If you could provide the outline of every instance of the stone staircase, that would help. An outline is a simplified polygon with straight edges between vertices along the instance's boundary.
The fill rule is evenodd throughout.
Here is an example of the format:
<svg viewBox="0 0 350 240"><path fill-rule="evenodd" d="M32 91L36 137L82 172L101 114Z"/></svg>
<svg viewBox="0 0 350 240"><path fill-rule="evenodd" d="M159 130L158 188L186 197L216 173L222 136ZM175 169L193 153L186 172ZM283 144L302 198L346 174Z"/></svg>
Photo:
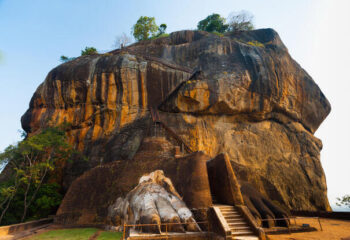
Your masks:
<svg viewBox="0 0 350 240"><path fill-rule="evenodd" d="M232 239L241 240L257 240L259 239L254 233L251 229L251 228L247 223L245 220L236 209L234 206L217 204L213 205L218 208L220 211L231 231L231 233Z"/></svg>

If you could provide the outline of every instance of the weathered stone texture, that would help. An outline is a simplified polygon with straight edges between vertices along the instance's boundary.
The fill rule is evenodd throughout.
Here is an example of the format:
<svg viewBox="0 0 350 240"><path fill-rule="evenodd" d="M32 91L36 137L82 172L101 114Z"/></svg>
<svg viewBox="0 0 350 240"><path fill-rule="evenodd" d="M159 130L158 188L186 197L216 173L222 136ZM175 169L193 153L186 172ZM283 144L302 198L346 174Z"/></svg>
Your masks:
<svg viewBox="0 0 350 240"><path fill-rule="evenodd" d="M313 135L330 111L330 104L314 81L291 57L276 32L270 28L222 36L198 31L184 31L172 33L169 37L137 43L126 48L103 55L81 57L73 61L60 65L49 73L44 83L39 86L31 101L29 109L22 118L23 128L31 134L44 127L47 123L58 124L65 120L73 124L67 133L71 143L90 157L88 162L75 161L65 167L64 181L66 188L78 176L86 170L103 163L121 160L142 158L140 144L149 133L151 122L148 109L159 106L161 120L185 141L193 151L202 151L210 157L214 157L221 153L227 153L239 181L247 181L264 195L286 207L298 210L329 210L326 182L320 159L321 141ZM262 43L264 47L254 46L254 40ZM139 168L144 166L141 160L135 166ZM130 190L131 186L127 186L123 191ZM138 179L135 173L133 182Z"/></svg>

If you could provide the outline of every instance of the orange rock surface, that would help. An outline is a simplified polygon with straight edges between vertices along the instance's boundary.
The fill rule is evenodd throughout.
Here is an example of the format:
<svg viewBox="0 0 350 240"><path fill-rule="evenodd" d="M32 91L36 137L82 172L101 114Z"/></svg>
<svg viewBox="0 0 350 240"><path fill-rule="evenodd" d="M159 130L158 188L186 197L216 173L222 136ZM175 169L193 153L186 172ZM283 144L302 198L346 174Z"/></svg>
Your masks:
<svg viewBox="0 0 350 240"><path fill-rule="evenodd" d="M52 70L33 95L28 111L22 116L22 126L29 134L33 134L49 124L56 125L66 121L72 124L67 133L70 142L88 157L88 161L76 159L71 163L66 163L61 181L66 190L74 180L88 170L101 164L119 161L118 169L123 170L126 163L135 158L145 137L152 135L152 122L149 109L158 107L160 119L194 151L202 151L211 158L221 153L226 153L231 162L238 180L249 182L265 196L285 207L297 210L329 210L326 181L320 161L321 141L315 137L314 133L330 111L330 104L312 78L293 60L276 32L270 28L221 36L199 31L184 31L172 33L169 37L136 43L128 47L105 54L81 57L61 65ZM263 47L249 45L248 41L259 41ZM124 192L131 190L129 185Z"/></svg>

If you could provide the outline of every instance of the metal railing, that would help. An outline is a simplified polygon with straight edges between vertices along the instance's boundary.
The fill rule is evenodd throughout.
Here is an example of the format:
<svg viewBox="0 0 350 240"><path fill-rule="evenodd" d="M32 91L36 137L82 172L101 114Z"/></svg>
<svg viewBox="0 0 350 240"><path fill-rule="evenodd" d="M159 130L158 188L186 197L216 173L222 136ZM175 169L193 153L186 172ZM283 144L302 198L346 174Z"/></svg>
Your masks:
<svg viewBox="0 0 350 240"><path fill-rule="evenodd" d="M283 218L267 219L261 219L262 222L267 221L274 221L285 220L292 221L290 220L294 219L294 225L297 225L296 222L297 219L317 219L320 227L320 230L323 231L323 230L320 219L319 217L297 217L293 216L288 218ZM289 233L291 233L290 226L290 224L287 224L288 229Z"/></svg>
<svg viewBox="0 0 350 240"><path fill-rule="evenodd" d="M175 225L182 225L182 226L186 225L195 224L201 229L199 225L203 225L207 226L207 230L206 232L210 233L210 225L208 221L204 221L202 222L196 222L190 223L192 222L186 223L170 223L150 224L124 224L123 227L123 233L122 240L125 240L127 236L127 228L136 227L149 227L153 226L157 227L160 231L160 233L159 234L150 232L144 232L142 233L149 234L153 234L147 239L169 239L169 233L175 233L171 231L168 231L169 227ZM162 228L166 230L165 231L161 231L162 227L162 226L166 226ZM139 239L144 239L141 235ZM136 235L133 239L137 239ZM204 231L200 230L200 233Z"/></svg>

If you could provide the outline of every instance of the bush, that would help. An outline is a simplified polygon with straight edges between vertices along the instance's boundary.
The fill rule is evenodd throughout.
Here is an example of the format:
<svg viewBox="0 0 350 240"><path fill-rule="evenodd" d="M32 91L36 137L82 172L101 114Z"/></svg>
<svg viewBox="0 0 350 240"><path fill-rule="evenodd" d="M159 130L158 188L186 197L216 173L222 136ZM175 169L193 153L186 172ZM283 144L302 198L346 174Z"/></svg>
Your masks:
<svg viewBox="0 0 350 240"><path fill-rule="evenodd" d="M166 37L170 36L169 35L168 33L162 33L164 34L157 35L151 38L152 39L156 39Z"/></svg>
<svg viewBox="0 0 350 240"><path fill-rule="evenodd" d="M233 32L246 31L252 30L254 29L253 20L254 16L250 13L246 11L240 11L242 12L235 13L231 13L229 17L228 30L229 31Z"/></svg>
<svg viewBox="0 0 350 240"><path fill-rule="evenodd" d="M221 33L215 31L213 32L212 33L220 37L223 37L224 35L225 34Z"/></svg>
<svg viewBox="0 0 350 240"><path fill-rule="evenodd" d="M264 47L264 44L261 43L255 40L254 41L250 41L246 44L248 44L252 46L260 47Z"/></svg>
<svg viewBox="0 0 350 240"><path fill-rule="evenodd" d="M341 207L341 206L345 207L350 208L350 195L346 195L340 198L337 198L338 202L337 201L336 205Z"/></svg>
<svg viewBox="0 0 350 240"><path fill-rule="evenodd" d="M225 22L226 20L218 14L214 13L215 14L210 15L204 19L199 22L197 26L198 30L200 30L210 32L214 32L223 33L227 30L228 26Z"/></svg>
<svg viewBox="0 0 350 240"><path fill-rule="evenodd" d="M60 57L60 61L64 63L67 62L71 61L75 59L74 57L68 57L63 55Z"/></svg>
<svg viewBox="0 0 350 240"><path fill-rule="evenodd" d="M97 49L93 47L85 47L85 49L81 51L81 56L92 55L98 54Z"/></svg>
<svg viewBox="0 0 350 240"><path fill-rule="evenodd" d="M59 193L59 185L46 182L59 164L69 161L72 155L77 153L67 141L65 131L69 124L65 123L58 127L51 127L41 130L41 132L35 135L27 137L15 145L11 145L6 148L4 152L0 153L0 163L7 163L7 167L13 172L7 182L0 184L0 223L4 224L8 224L20 222L31 219L40 218L50 213L58 207L62 197Z"/></svg>
<svg viewBox="0 0 350 240"><path fill-rule="evenodd" d="M46 218L48 215L55 214L63 198L62 194L60 192L60 186L55 183L47 183L42 185L37 194L36 200L30 206L28 210L28 217L25 218L25 220L33 220L42 218ZM22 185L18 190L8 210L5 214L2 220L1 225L7 225L14 224L20 222L23 214L23 210L24 194L25 190ZM29 191L29 195L32 196L34 191L35 191L35 187L31 187ZM3 200L3 194L0 199ZM4 184L0 187L4 188ZM11 183L7 183L8 185Z"/></svg>

